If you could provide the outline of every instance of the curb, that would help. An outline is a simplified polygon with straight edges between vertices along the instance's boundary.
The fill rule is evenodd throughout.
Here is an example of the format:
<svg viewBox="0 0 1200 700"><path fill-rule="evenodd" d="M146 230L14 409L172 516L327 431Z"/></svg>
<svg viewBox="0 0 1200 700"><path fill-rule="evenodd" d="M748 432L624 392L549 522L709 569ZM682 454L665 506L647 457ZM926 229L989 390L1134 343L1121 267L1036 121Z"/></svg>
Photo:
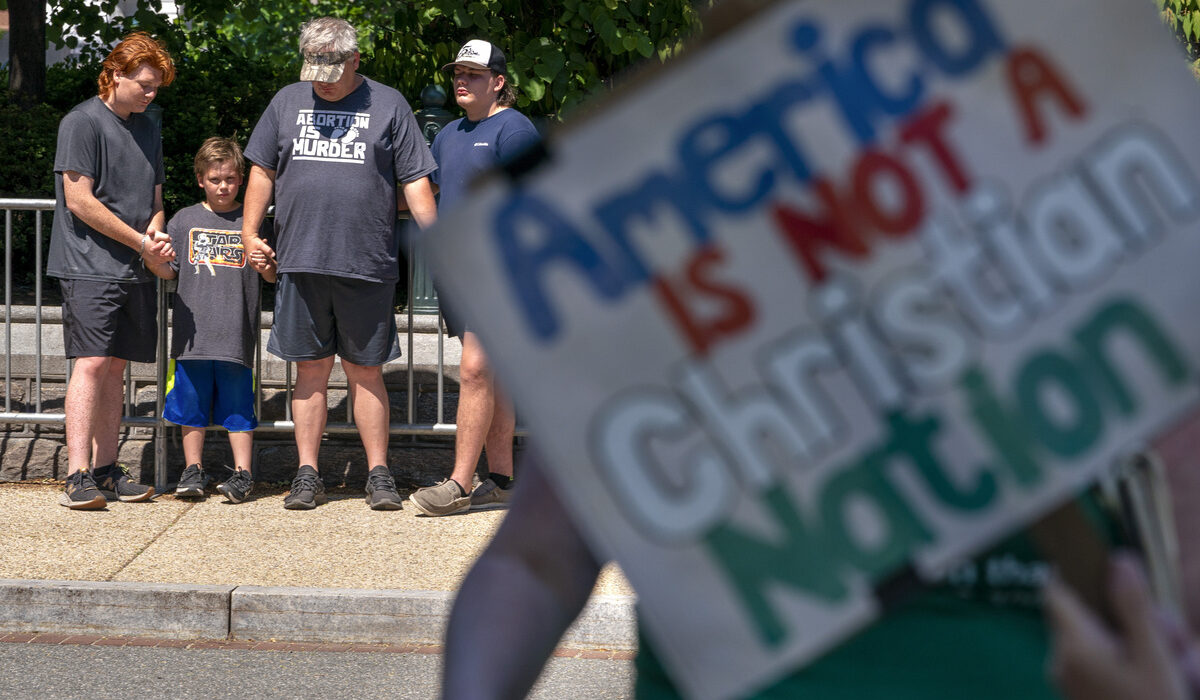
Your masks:
<svg viewBox="0 0 1200 700"><path fill-rule="evenodd" d="M372 590L283 587L0 579L0 633L33 633L144 636L174 639L270 640L292 642L441 645L455 593L440 591ZM637 642L634 596L594 595L559 644L581 649L636 650Z"/></svg>

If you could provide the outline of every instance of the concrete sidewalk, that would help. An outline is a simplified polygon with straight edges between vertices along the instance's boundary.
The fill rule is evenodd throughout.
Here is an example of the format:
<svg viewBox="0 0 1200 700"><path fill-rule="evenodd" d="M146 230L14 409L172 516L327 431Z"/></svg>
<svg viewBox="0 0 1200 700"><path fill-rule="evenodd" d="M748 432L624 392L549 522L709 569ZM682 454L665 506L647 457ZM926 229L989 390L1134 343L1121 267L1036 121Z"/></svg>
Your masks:
<svg viewBox="0 0 1200 700"><path fill-rule="evenodd" d="M258 483L250 500L234 506L215 493L198 502L161 494L149 503L110 503L106 511L72 511L57 504L62 484L0 483L0 634L15 632L342 643L440 644L455 590L505 515L503 511L483 511L439 518L422 517L406 500L402 511L371 511L360 488L330 488L330 502L311 511L288 511L282 507L284 486ZM636 645L632 592L620 571L612 567L605 571L584 614L564 639L563 646L588 649L633 649Z"/></svg>

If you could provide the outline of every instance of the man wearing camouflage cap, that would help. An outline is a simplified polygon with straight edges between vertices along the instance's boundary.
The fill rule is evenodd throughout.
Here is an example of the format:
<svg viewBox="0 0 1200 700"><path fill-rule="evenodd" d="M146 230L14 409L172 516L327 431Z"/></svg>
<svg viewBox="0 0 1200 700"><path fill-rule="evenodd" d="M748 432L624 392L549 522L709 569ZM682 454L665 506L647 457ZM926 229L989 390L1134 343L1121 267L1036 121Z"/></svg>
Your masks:
<svg viewBox="0 0 1200 700"><path fill-rule="evenodd" d="M267 350L298 365L292 404L299 469L284 507L309 510L327 501L319 475L318 453L327 418L327 387L335 356L340 356L368 466L367 502L376 510L400 509L401 501L387 466L389 407L381 366L400 355L393 306L401 231L396 215L398 201L404 200L418 226L429 227L437 217L429 175L437 168L406 100L398 91L357 73L360 62L355 28L340 18L324 17L310 21L302 29L299 43L304 62L299 81L279 90L250 136L244 155L252 164L245 195L242 239L247 257L259 251L278 261L278 279L274 320ZM273 238L269 245L258 233L272 196L276 203Z"/></svg>

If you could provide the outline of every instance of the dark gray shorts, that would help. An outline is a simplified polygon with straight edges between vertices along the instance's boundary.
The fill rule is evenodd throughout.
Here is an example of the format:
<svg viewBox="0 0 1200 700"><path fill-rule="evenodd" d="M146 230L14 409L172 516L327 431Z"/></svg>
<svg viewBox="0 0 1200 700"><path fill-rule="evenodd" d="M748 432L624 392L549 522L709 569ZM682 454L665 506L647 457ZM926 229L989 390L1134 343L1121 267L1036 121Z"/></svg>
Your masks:
<svg viewBox="0 0 1200 700"><path fill-rule="evenodd" d="M63 327L65 356L69 359L80 357L114 357L135 362L152 363L156 360L157 340L157 299L155 282L126 282L60 279L63 298Z"/></svg>
<svg viewBox="0 0 1200 700"><path fill-rule="evenodd" d="M313 273L286 273L279 276L276 289L274 318L266 350L288 362L321 359L335 354L352 363L364 366L378 366L401 356L393 306L395 291L395 282L374 282Z"/></svg>

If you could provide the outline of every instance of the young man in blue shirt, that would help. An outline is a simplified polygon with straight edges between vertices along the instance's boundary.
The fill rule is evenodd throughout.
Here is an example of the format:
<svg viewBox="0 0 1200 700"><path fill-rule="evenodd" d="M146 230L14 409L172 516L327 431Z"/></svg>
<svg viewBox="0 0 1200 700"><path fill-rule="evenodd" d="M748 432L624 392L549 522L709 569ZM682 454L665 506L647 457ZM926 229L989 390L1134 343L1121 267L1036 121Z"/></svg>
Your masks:
<svg viewBox="0 0 1200 700"><path fill-rule="evenodd" d="M462 351L454 467L450 477L438 484L415 491L410 498L416 509L429 516L450 515L468 510L504 507L508 504L513 472L513 437L516 417L509 401L497 389L486 354L474 332L466 328L452 308L442 308L449 331L461 339ZM508 78L504 53L490 42L476 39L463 44L454 62L442 67L452 72L454 97L466 115L440 129L430 149L439 167L432 177L439 190L439 210L449 210L467 198L470 182L482 172L497 167L539 141L540 137L530 120L512 108L517 99ZM472 491L473 478L481 452L486 450L489 476Z"/></svg>

